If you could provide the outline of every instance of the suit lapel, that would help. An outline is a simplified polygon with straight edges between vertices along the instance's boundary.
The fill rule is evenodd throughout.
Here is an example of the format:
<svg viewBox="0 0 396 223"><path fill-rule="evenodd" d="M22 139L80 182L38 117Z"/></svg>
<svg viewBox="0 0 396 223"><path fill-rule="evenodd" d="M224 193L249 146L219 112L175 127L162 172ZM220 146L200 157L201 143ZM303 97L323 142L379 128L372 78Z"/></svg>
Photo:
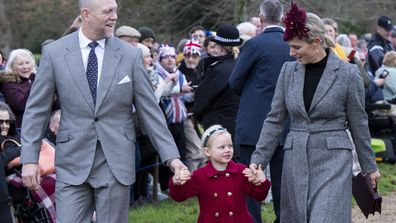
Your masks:
<svg viewBox="0 0 396 223"><path fill-rule="evenodd" d="M120 55L118 54L119 46L116 46L115 41L114 43L115 38L110 38L106 40L106 42L104 55L102 71L97 92L97 98L95 110L95 115L103 102L103 101L107 94L110 88L110 86L113 81L120 58Z"/></svg>
<svg viewBox="0 0 396 223"><path fill-rule="evenodd" d="M303 93L305 76L305 66L301 65L302 64L297 64L297 65L294 72L294 84L293 82L294 87L294 91L293 91L296 95L297 98L296 103L297 103L300 110L308 120L308 115L306 109L305 109Z"/></svg>
<svg viewBox="0 0 396 223"><path fill-rule="evenodd" d="M94 111L94 105L91 93L89 87L84 68L78 36L78 32L75 32L71 42L66 46L66 52L64 56L67 66L70 71L72 77L77 87L80 91L90 108Z"/></svg>
<svg viewBox="0 0 396 223"><path fill-rule="evenodd" d="M330 52L328 59L327 64L318 85L315 93L310 107L310 112L315 106L315 105L319 103L333 84L337 77L337 73L333 72L339 68L339 60L335 54L331 52L331 49Z"/></svg>

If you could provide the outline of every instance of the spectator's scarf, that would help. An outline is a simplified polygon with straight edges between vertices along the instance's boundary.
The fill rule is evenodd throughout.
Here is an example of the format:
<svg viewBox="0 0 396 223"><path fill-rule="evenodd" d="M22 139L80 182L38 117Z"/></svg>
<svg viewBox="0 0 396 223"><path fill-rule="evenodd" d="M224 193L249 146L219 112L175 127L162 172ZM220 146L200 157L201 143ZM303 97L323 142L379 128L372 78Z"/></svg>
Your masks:
<svg viewBox="0 0 396 223"><path fill-rule="evenodd" d="M161 99L161 106L165 113L167 120L168 123L181 123L186 119L187 115L187 111L183 101L182 100L182 95L183 94L179 93L177 94L172 94L168 96L162 96ZM166 78L169 74L158 62L156 65L156 69L158 76L164 80L166 79ZM180 92L182 87L185 83L184 75L178 70L176 70L176 72L179 78L178 81L179 82L175 85L180 88Z"/></svg>

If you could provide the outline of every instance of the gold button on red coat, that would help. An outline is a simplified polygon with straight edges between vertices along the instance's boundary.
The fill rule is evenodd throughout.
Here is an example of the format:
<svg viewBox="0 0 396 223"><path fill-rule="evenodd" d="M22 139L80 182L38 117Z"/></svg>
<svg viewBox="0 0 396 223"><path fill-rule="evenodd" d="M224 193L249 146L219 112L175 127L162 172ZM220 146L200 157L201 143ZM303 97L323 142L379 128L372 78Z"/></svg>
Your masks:
<svg viewBox="0 0 396 223"><path fill-rule="evenodd" d="M230 198L232 196L232 192L228 192L227 194Z"/></svg>
<svg viewBox="0 0 396 223"><path fill-rule="evenodd" d="M228 173L226 173L225 176L228 177L231 175Z"/></svg>
<svg viewBox="0 0 396 223"><path fill-rule="evenodd" d="M229 216L233 216L233 212L229 212L229 214L228 212Z"/></svg>
<svg viewBox="0 0 396 223"><path fill-rule="evenodd" d="M218 194L216 193L213 194L214 197L218 197Z"/></svg>
<svg viewBox="0 0 396 223"><path fill-rule="evenodd" d="M220 214L217 212L215 213L215 217L219 217Z"/></svg>

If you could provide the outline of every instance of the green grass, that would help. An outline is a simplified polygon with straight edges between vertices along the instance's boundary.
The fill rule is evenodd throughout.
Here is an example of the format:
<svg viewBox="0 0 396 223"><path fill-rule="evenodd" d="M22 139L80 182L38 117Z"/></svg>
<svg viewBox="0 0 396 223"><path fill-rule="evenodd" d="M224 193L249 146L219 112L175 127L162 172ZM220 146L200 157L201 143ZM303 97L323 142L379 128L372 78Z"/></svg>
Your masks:
<svg viewBox="0 0 396 223"><path fill-rule="evenodd" d="M140 208L131 209L129 213L129 222L138 223L193 223L197 221L199 209L197 200L194 198L181 203L173 202L175 201L168 200L153 204L148 204ZM378 189L381 195L384 196L389 193L396 190L396 165L387 164L383 163L379 163L378 165L382 177L379 183ZM266 204L262 206L263 223L269 223L274 221L275 217L273 210L272 204Z"/></svg>
<svg viewBox="0 0 396 223"><path fill-rule="evenodd" d="M396 164L391 164L379 163L378 166L381 176L380 180L378 184L378 189L379 193L383 196L389 193L389 192L396 191Z"/></svg>

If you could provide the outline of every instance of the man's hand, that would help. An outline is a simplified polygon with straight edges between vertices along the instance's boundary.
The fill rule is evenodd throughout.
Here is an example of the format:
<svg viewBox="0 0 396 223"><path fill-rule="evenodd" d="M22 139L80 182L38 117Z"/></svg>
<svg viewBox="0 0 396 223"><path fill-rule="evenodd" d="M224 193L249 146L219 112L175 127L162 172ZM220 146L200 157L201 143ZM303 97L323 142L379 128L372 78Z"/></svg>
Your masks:
<svg viewBox="0 0 396 223"><path fill-rule="evenodd" d="M382 87L385 83L385 79L383 78L376 78L375 77L374 82L377 87Z"/></svg>
<svg viewBox="0 0 396 223"><path fill-rule="evenodd" d="M185 85L182 86L182 93L188 93L192 92L193 88L191 86L191 81L189 82Z"/></svg>
<svg viewBox="0 0 396 223"><path fill-rule="evenodd" d="M172 181L173 179L173 184L176 185L181 185L192 177L189 176L191 175L187 168L185 167L184 167L180 169L179 177L175 175L173 176Z"/></svg>
<svg viewBox="0 0 396 223"><path fill-rule="evenodd" d="M380 171L375 171L377 172L370 173L368 174L368 178L369 178L371 183L374 189L375 186L376 188L377 181L380 177L381 176L379 172Z"/></svg>
<svg viewBox="0 0 396 223"><path fill-rule="evenodd" d="M183 185L189 178L190 180L190 175L191 175L187 167L179 160L181 159L174 159L170 162L169 166L171 169L175 174L175 180L179 180L180 181L180 185ZM185 171L189 172L188 173L188 177L186 177L184 176L186 173ZM183 170L183 171L180 170L184 169ZM183 176L182 175L183 173Z"/></svg>
<svg viewBox="0 0 396 223"><path fill-rule="evenodd" d="M24 164L22 168L22 181L25 186L32 190L37 190L40 183L40 170L38 164L28 163L30 164Z"/></svg>

